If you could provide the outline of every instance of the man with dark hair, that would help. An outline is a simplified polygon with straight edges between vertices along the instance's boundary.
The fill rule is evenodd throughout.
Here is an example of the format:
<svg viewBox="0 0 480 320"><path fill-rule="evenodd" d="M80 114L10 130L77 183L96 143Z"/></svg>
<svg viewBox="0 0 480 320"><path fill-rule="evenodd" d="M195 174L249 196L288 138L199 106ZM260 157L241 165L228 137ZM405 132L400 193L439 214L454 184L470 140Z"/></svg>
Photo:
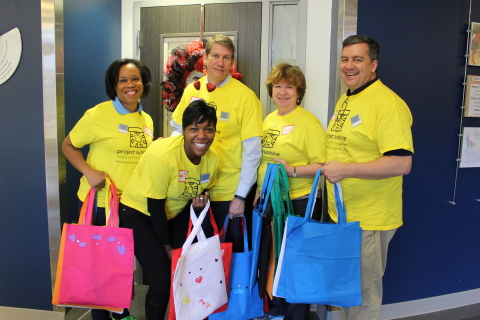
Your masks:
<svg viewBox="0 0 480 320"><path fill-rule="evenodd" d="M382 300L382 278L385 270L388 245L398 227L402 226L402 177L410 172L412 163L413 145L411 132L412 118L409 108L403 100L381 82L377 75L379 47L377 42L369 37L356 35L344 39L339 69L343 81L348 88L347 92L339 99L327 129L326 160L323 171L327 181L329 213L333 220L337 220L333 192L333 183L341 182L348 221L359 221L363 230L362 235L361 262L362 306L351 307L343 310L347 318L357 320L378 319Z"/></svg>
<svg viewBox="0 0 480 320"><path fill-rule="evenodd" d="M262 108L259 100L253 91L230 75L230 70L234 62L235 47L231 39L227 35L217 34L207 42L205 60L207 76L187 86L180 102L172 116L173 135L180 134L181 130L182 115L186 107L191 101L201 98L208 102L213 102L217 107L217 115L218 119L216 137L212 147L218 153L220 160L219 172L216 181L209 191L212 209L217 225L222 225L227 214L232 218L239 218L251 211L255 189L250 192L252 185L256 182L257 170L261 156L262 116ZM243 251L243 237L241 225L241 219L233 219L228 231L227 240L233 242L234 251ZM246 199L249 193L252 199Z"/></svg>

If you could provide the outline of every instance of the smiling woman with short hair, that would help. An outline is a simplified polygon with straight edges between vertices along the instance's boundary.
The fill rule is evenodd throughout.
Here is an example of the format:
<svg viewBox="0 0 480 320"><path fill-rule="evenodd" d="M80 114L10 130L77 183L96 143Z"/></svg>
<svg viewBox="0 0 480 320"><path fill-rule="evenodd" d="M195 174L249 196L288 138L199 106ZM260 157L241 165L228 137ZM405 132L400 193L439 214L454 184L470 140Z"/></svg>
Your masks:
<svg viewBox="0 0 480 320"><path fill-rule="evenodd" d="M133 59L120 59L115 61L110 65L105 74L105 86L106 94L112 100L101 103L86 111L62 143L62 150L65 156L74 167L83 174L77 194L81 205L91 188L96 189L97 209L94 224L100 226L106 225L104 202L106 177L115 183L118 193L121 193L126 183L136 166L141 156L153 140L153 123L151 117L143 111L140 102L140 98L148 96L151 86L151 74L148 68L143 62ZM110 312L105 310L91 309L92 320L110 320ZM113 319L136 320L126 308L122 314L113 313ZM86 145L90 148L86 160L80 149Z"/></svg>

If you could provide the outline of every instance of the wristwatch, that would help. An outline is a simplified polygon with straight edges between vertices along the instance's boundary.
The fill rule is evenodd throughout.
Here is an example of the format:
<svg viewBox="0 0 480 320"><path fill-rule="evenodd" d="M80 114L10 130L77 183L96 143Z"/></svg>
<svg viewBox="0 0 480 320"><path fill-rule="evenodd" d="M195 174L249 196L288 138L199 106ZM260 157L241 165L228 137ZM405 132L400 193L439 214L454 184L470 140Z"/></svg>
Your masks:
<svg viewBox="0 0 480 320"><path fill-rule="evenodd" d="M245 201L246 199L246 198L239 195L235 195L234 198L241 199L239 200Z"/></svg>
<svg viewBox="0 0 480 320"><path fill-rule="evenodd" d="M292 177L296 177L297 176L296 171L296 167L293 167L293 170Z"/></svg>

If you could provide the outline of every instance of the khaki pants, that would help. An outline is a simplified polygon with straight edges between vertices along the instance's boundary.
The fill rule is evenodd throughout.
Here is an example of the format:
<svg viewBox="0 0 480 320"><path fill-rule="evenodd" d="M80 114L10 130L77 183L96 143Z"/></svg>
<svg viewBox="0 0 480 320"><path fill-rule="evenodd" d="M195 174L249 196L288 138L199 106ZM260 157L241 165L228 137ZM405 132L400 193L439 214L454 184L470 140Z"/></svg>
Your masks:
<svg viewBox="0 0 480 320"><path fill-rule="evenodd" d="M382 279L386 266L388 246L397 229L385 231L372 231L366 230L362 232L361 265L362 305L348 308L342 308L345 319L358 320L375 320L379 318L383 294Z"/></svg>

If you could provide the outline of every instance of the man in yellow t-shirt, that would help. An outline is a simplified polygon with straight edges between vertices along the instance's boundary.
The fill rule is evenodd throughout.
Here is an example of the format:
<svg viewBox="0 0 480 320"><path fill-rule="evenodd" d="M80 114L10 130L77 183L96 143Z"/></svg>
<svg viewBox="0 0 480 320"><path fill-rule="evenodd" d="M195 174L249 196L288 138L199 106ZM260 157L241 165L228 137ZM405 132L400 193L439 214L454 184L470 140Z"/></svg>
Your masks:
<svg viewBox="0 0 480 320"><path fill-rule="evenodd" d="M409 108L403 100L379 80L376 75L379 47L377 41L365 36L356 35L345 38L339 67L341 76L348 89L338 102L326 132L326 162L323 169L327 182L329 213L333 220L337 222L333 192L333 183L341 182L347 216L347 221L359 221L363 230L362 235L361 264L362 306L353 307L343 310L348 319L361 320L371 320L378 319L382 300L382 279L386 264L388 245L398 227L402 226L402 177L410 172L412 162L413 146L411 130L412 118Z"/></svg>
<svg viewBox="0 0 480 320"><path fill-rule="evenodd" d="M251 187L255 183L257 170L261 156L262 114L261 104L254 92L239 81L231 77L229 72L234 62L235 47L231 39L225 35L217 34L207 42L205 62L207 70L207 76L187 86L180 102L172 116L173 136L180 133L184 109L193 101L197 99L203 99L216 105L218 118L215 141L212 146L219 156L220 160L219 172L215 183L209 190L212 202L211 206L214 213L217 224L222 225L226 216L230 213L230 218L242 217L245 212L251 212L255 189L251 192ZM241 232L240 219L234 219L229 228L228 240L234 242L234 250L243 251L243 236ZM250 196L248 201L245 200L250 191Z"/></svg>

